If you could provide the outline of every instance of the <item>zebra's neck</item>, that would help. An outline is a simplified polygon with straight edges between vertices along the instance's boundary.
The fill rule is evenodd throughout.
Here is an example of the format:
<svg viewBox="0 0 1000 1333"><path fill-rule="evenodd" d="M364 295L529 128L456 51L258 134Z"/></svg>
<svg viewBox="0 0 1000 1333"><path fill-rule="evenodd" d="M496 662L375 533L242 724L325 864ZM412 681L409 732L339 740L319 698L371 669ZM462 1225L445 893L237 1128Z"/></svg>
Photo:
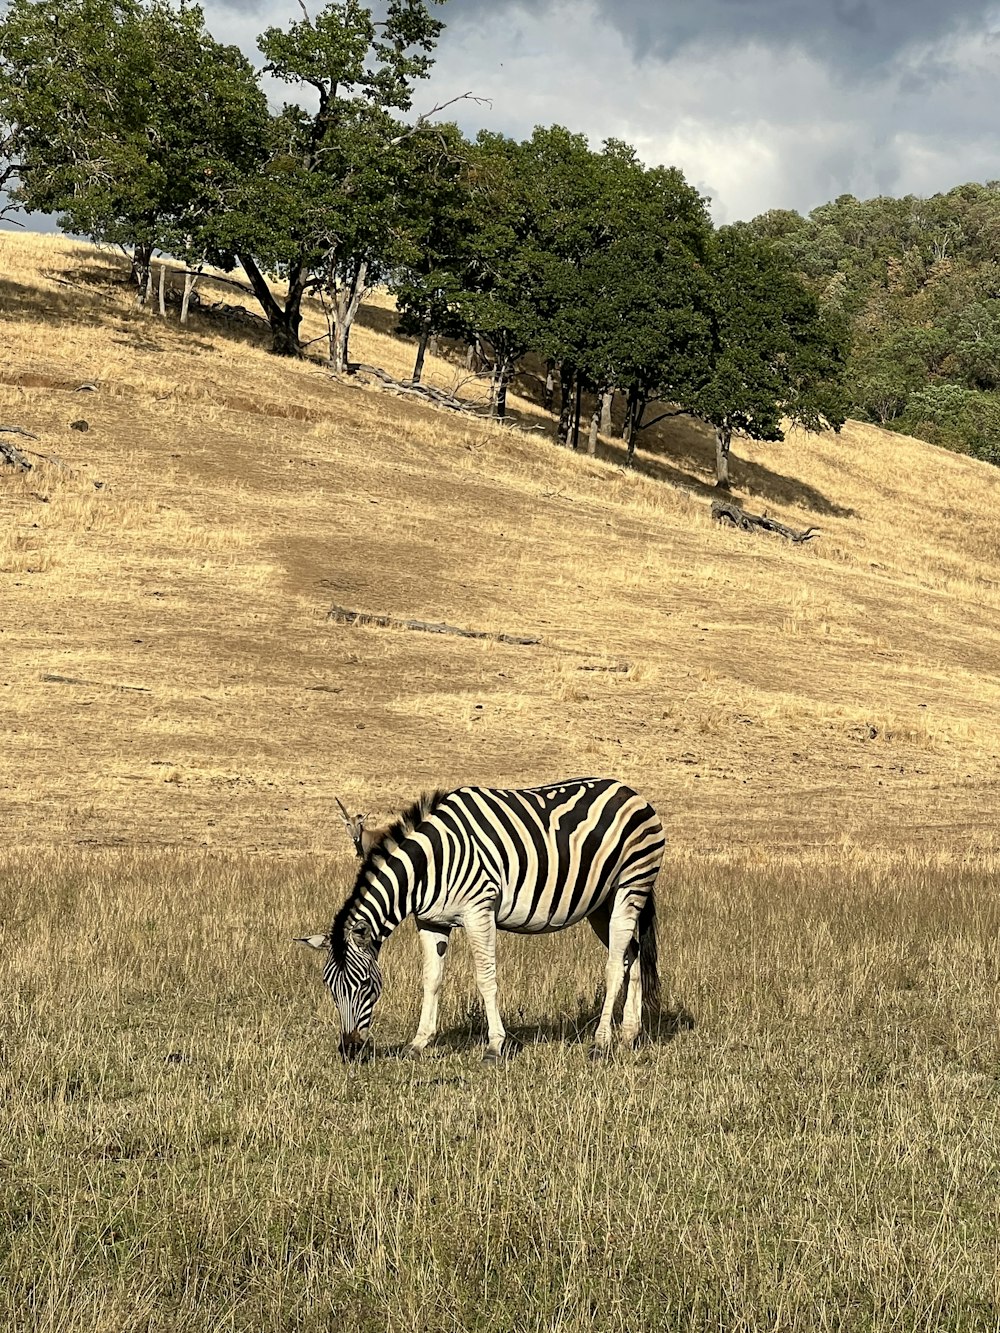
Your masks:
<svg viewBox="0 0 1000 1333"><path fill-rule="evenodd" d="M345 906L344 928L347 933L360 922L369 926L375 947L380 947L399 924L414 910L415 902L412 866L408 861L396 854L387 858L379 865L371 867L361 876L349 901Z"/></svg>

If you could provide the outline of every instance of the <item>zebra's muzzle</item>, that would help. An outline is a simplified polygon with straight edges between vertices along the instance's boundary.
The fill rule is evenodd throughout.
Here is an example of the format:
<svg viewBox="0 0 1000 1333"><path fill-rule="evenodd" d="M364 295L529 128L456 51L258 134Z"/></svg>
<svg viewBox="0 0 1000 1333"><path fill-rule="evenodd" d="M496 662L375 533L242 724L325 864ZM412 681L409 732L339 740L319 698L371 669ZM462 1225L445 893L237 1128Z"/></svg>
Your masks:
<svg viewBox="0 0 1000 1333"><path fill-rule="evenodd" d="M342 1035L340 1043L340 1051L342 1058L346 1060L359 1059L366 1051L368 1047L369 1034L368 1030L356 1030L350 1033Z"/></svg>

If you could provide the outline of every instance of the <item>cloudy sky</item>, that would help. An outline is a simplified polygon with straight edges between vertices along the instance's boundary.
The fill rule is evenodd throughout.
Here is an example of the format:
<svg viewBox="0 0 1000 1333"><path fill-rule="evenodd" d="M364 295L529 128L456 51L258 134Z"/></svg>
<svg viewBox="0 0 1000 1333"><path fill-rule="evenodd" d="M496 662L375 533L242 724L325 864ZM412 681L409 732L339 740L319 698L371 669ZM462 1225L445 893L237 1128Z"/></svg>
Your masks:
<svg viewBox="0 0 1000 1333"><path fill-rule="evenodd" d="M416 111L468 90L490 102L451 110L468 132L483 127L522 137L536 124L560 123L587 134L596 146L609 135L631 141L646 162L676 165L711 201L717 222L747 218L774 206L807 210L839 194L929 194L966 181L1000 178L1000 117L995 109L1000 72L1000 0L624 0L449 0L439 12L446 22L432 79L417 91ZM237 42L253 57L255 33L299 14L295 0L203 0L209 27L218 39Z"/></svg>

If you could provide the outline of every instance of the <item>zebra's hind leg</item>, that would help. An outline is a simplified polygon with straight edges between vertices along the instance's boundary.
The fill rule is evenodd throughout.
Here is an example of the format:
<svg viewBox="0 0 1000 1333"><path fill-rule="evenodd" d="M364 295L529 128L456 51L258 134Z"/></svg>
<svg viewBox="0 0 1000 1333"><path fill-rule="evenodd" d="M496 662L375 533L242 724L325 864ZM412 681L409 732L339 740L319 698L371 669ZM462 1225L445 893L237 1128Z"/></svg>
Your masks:
<svg viewBox="0 0 1000 1333"><path fill-rule="evenodd" d="M639 947L638 942L633 938L628 947L626 958L626 975L625 979L626 993L621 1026L619 1035L622 1044L629 1048L634 1047L640 1035L642 1019L642 986Z"/></svg>
<svg viewBox="0 0 1000 1333"><path fill-rule="evenodd" d="M420 1019L417 1031L408 1049L408 1055L419 1059L437 1032L439 998L443 980L450 930L419 925L418 930L423 956L423 997Z"/></svg>
<svg viewBox="0 0 1000 1333"><path fill-rule="evenodd" d="M604 1003L591 1052L592 1057L599 1058L610 1053L612 1038L612 1021L615 1003L621 990L627 967L631 966L637 912L634 906L626 900L616 902L611 914L608 930L608 960L606 970L606 987Z"/></svg>

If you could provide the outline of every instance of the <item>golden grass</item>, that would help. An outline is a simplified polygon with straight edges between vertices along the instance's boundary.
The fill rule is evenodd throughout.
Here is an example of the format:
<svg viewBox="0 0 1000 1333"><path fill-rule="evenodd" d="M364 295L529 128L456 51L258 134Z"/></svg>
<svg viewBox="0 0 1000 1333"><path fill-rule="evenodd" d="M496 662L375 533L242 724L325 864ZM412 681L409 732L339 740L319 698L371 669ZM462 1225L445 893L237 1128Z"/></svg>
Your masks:
<svg viewBox="0 0 1000 1333"><path fill-rule="evenodd" d="M652 431L631 475L611 439L595 461L556 448L530 376L513 404L528 432L455 418L269 356L258 336L196 313L189 329L133 309L111 257L61 239L0 234L0 421L36 432L34 448L65 463L0 476L0 978L7 1008L0 1063L0 1328L160 1330L992 1329L996 1327L997 833L1000 696L995 469L868 426L746 449L733 470L747 504L823 534L805 548L711 524L712 452L703 431L675 420ZM504 1008L530 1046L511 1066L483 1074L478 1004L461 947L447 988L444 1046L426 1065L337 1063L333 1006L287 937L324 927L353 871L333 796L379 817L431 785L530 783L587 771L623 777L657 804L669 833L661 943L674 1003L697 1021L597 1070L584 1059L602 953L588 933L501 945ZM408 927L388 946L379 1053L412 1036L418 1005L416 949ZM325 618L331 605L541 636L538 648L336 625ZM407 375L413 354L379 298L353 336L352 356ZM428 377L445 386L463 378L451 360L430 358Z"/></svg>
<svg viewBox="0 0 1000 1333"><path fill-rule="evenodd" d="M385 1056L415 1030L419 961L408 926L386 948L387 989L375 1063L346 1067L335 1056L334 1015L317 982L315 959L289 945L289 932L325 919L333 876L349 874L347 855L271 862L236 854L34 852L3 858L1 982L8 1000L3 1044L0 1179L0 1317L5 1327L114 1333L136 1330L635 1330L995 1329L999 1295L996 1261L998 928L997 853L967 860L852 850L788 855L671 856L664 871L661 943L670 960L671 1010L640 1052L595 1068L586 1055L602 952L588 932L501 943L501 976L511 1022L528 1046L512 1064L488 1072L478 1063L484 1031L464 948L458 947L445 995L442 1045L418 1066Z"/></svg>

